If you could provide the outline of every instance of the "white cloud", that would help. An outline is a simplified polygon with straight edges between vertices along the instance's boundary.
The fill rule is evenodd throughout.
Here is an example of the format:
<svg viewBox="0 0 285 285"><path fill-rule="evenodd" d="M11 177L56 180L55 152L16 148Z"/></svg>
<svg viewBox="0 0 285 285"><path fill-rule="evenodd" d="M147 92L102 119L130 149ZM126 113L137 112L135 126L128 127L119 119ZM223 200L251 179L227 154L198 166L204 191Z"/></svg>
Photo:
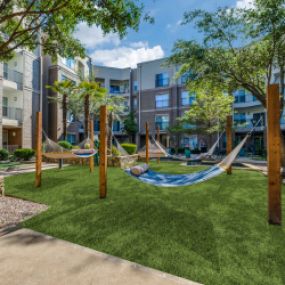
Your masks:
<svg viewBox="0 0 285 285"><path fill-rule="evenodd" d="M254 6L254 0L237 0L237 2L236 7L240 9L251 8L255 7Z"/></svg>
<svg viewBox="0 0 285 285"><path fill-rule="evenodd" d="M120 45L120 39L118 35L114 33L110 33L105 35L104 34L100 27L94 26L89 27L86 23L80 23L77 28L76 32L74 34L75 38L76 38L88 49L94 49L94 48L103 44L112 44L116 46Z"/></svg>
<svg viewBox="0 0 285 285"><path fill-rule="evenodd" d="M164 52L161 46L159 45L150 48L147 42L134 42L128 46L116 47L117 48L96 50L92 53L90 55L93 60L96 64L100 64L105 66L116 67L122 68L129 67L135 68L139 62L147 61L152 60L158 59L164 57Z"/></svg>

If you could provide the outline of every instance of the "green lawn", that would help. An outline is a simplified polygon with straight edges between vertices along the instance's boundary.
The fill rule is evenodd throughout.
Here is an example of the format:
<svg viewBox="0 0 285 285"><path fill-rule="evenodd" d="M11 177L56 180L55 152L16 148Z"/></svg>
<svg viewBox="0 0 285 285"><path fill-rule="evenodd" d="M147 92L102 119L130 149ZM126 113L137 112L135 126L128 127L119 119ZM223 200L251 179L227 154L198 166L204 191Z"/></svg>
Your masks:
<svg viewBox="0 0 285 285"><path fill-rule="evenodd" d="M25 222L23 226L42 232L151 267L206 284L247 284L270 285L285 284L285 227L271 226L267 225L267 188L266 177L256 172L236 169L230 177L224 174L209 181L195 186L175 188L159 188L141 183L117 169L112 168L108 169L108 196L106 200L98 200L98 168L92 176L86 167L69 167L62 170L48 170L43 173L43 185L41 189L35 189L33 185L34 174L28 174L6 178L6 193L49 205L49 210ZM180 173L192 171L196 171L198 167L183 167L176 163L153 164L154 169L163 171Z"/></svg>

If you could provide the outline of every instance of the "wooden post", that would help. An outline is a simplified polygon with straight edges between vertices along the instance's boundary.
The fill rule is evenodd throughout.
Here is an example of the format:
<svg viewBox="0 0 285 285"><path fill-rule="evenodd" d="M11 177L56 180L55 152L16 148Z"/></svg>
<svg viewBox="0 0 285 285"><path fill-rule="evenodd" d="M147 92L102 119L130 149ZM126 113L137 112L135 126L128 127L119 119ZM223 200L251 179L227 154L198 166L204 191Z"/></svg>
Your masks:
<svg viewBox="0 0 285 285"><path fill-rule="evenodd" d="M280 97L279 88L278 84L273 84L268 86L267 91L267 146L268 178L268 219L270 224L274 224L279 225L281 224L281 175L280 171L281 167L281 156L280 119Z"/></svg>
<svg viewBox="0 0 285 285"><path fill-rule="evenodd" d="M90 148L93 149L94 149L94 129L93 116L92 119L90 117L89 127L90 143ZM89 164L90 172L92 173L94 170L94 158L92 155L89 159Z"/></svg>
<svg viewBox="0 0 285 285"><path fill-rule="evenodd" d="M157 142L160 143L160 128L158 124L157 126L157 130L156 128L157 133L156 137L157 135ZM160 158L158 153L157 163L160 163Z"/></svg>
<svg viewBox="0 0 285 285"><path fill-rule="evenodd" d="M41 112L37 112L36 115L36 153L35 172L35 187L39 187L41 186L41 182L42 164L42 114Z"/></svg>
<svg viewBox="0 0 285 285"><path fill-rule="evenodd" d="M226 148L227 156L232 150L232 117L230 114L228 117L227 115L226 128L226 139L227 143ZM227 170L227 174L229 175L232 174L232 167L230 166Z"/></svg>
<svg viewBox="0 0 285 285"><path fill-rule="evenodd" d="M106 198L107 190L107 109L106 105L100 107L100 141L99 154L100 158L99 169L99 186L100 198Z"/></svg>
<svg viewBox="0 0 285 285"><path fill-rule="evenodd" d="M149 161L149 131L148 124L146 121L145 125L146 135L146 162L148 165Z"/></svg>

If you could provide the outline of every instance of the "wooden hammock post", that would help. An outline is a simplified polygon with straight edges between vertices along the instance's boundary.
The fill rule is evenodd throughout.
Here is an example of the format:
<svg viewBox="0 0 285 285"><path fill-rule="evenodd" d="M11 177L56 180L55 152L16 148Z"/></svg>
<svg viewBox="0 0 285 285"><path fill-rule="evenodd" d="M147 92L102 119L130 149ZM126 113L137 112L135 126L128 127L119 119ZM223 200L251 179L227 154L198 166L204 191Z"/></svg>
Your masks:
<svg viewBox="0 0 285 285"><path fill-rule="evenodd" d="M41 112L37 112L36 115L36 153L35 172L35 187L39 187L41 186L41 182L42 164L42 114Z"/></svg>
<svg viewBox="0 0 285 285"><path fill-rule="evenodd" d="M89 126L90 142L90 148L93 149L94 149L94 127L93 118L90 118ZM89 159L89 166L91 174L93 171L94 173L94 158L92 155Z"/></svg>
<svg viewBox="0 0 285 285"><path fill-rule="evenodd" d="M267 91L267 146L268 178L268 220L270 224L274 224L279 225L281 224L281 175L280 171L281 167L281 149L280 126L280 97L279 88L278 84L273 84L268 86Z"/></svg>
<svg viewBox="0 0 285 285"><path fill-rule="evenodd" d="M146 162L148 165L149 161L149 131L148 124L146 121L145 125L146 137L146 151L145 149L146 153Z"/></svg>
<svg viewBox="0 0 285 285"><path fill-rule="evenodd" d="M227 115L226 126L226 139L227 143L226 148L227 156L232 150L232 117L230 114L228 117ZM232 174L232 167L230 166L227 170L227 174L229 175Z"/></svg>
<svg viewBox="0 0 285 285"><path fill-rule="evenodd" d="M156 128L157 134L157 142L160 143L160 128L158 124L157 126L157 130ZM157 163L160 163L160 157L158 153Z"/></svg>
<svg viewBox="0 0 285 285"><path fill-rule="evenodd" d="M107 109L106 105L100 107L100 138L99 155L100 159L99 166L99 186L100 198L106 198L107 190Z"/></svg>

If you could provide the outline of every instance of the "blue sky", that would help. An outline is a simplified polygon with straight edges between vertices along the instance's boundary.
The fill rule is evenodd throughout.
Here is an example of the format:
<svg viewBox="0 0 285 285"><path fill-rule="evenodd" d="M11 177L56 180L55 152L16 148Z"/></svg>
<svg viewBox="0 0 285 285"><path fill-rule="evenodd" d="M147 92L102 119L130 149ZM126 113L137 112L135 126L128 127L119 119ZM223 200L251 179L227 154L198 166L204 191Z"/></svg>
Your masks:
<svg viewBox="0 0 285 285"><path fill-rule="evenodd" d="M122 40L115 34L109 34L104 36L100 28L96 27L88 28L85 24L81 24L78 28L78 32L74 35L84 44L88 51L88 53L96 64L117 67L135 67L138 62L164 57L170 54L176 40L181 39L190 39L199 40L200 36L196 29L191 25L181 26L180 23L183 17L184 12L196 9L202 9L210 11L214 11L219 7L234 7L248 4L251 0L144 0L145 9L155 20L155 24L142 23L138 32L129 29L127 36Z"/></svg>

